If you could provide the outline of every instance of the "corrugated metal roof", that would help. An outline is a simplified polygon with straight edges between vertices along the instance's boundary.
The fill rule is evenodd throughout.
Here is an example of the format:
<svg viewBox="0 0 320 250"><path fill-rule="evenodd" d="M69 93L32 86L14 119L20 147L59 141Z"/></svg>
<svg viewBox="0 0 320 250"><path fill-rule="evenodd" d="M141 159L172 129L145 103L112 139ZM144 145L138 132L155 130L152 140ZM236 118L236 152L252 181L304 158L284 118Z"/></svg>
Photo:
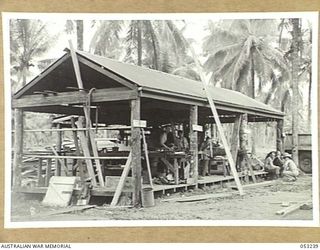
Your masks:
<svg viewBox="0 0 320 250"><path fill-rule="evenodd" d="M94 55L81 51L77 51L77 53L101 66L106 68L134 83L141 87L152 89L165 91L172 94L181 94L192 97L202 98L206 98L206 96L201 82L188 79L159 71L117 61L104 57ZM280 115L284 115L283 113L267 105L236 91L210 86L209 88L211 92L213 100L221 104L236 106L240 106L251 110L255 110Z"/></svg>

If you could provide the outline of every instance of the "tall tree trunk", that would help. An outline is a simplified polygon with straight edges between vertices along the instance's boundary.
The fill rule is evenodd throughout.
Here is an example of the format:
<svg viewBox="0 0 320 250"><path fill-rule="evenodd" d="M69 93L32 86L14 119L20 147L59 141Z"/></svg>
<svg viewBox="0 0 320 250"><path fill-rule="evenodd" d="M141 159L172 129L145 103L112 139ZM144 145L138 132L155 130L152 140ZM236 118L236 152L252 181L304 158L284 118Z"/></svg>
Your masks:
<svg viewBox="0 0 320 250"><path fill-rule="evenodd" d="M138 21L137 39L137 51L138 61L138 65L141 66L142 64L142 22L144 21Z"/></svg>
<svg viewBox="0 0 320 250"><path fill-rule="evenodd" d="M154 36L154 34L150 35L152 36L152 41L154 56L154 66L157 71L159 68L158 63L159 59L158 58L157 51L158 47L157 49L155 38L156 39Z"/></svg>
<svg viewBox="0 0 320 250"><path fill-rule="evenodd" d="M77 49L83 51L83 20L76 20L76 24L77 36Z"/></svg>
<svg viewBox="0 0 320 250"><path fill-rule="evenodd" d="M255 99L255 74L254 70L255 64L254 59L252 54L251 56L251 72L252 90L252 98ZM251 140L252 144L251 147L251 151L252 155L256 155L256 145L255 141L256 135L255 131L256 123L253 123L251 129Z"/></svg>
<svg viewBox="0 0 320 250"><path fill-rule="evenodd" d="M245 163L246 163L245 159L247 158L248 148L248 115L246 114L242 114L241 117L239 135L239 152L240 158L239 156L240 169L241 171L245 171Z"/></svg>
<svg viewBox="0 0 320 250"><path fill-rule="evenodd" d="M254 100L255 98L255 76L254 67L255 67L253 55L251 55L251 75L252 87L252 91L251 95L253 96L251 96Z"/></svg>
<svg viewBox="0 0 320 250"><path fill-rule="evenodd" d="M299 52L300 44L301 32L301 28L299 24L299 19L297 18L292 18L294 19L290 19L293 28L292 33L292 47L293 51L292 56L292 88L293 92L292 101L292 153L293 159L298 165L298 143L299 123L298 111L299 109L299 94L298 90L299 76L298 76L300 60Z"/></svg>
<svg viewBox="0 0 320 250"><path fill-rule="evenodd" d="M312 106L312 102L311 98L312 94L312 71L310 68L309 77L309 83L308 98L309 98L308 101L308 119L310 126L311 124L311 120L312 112L311 108Z"/></svg>
<svg viewBox="0 0 320 250"><path fill-rule="evenodd" d="M309 86L308 99L309 97L308 106L308 120L310 125L311 123L311 114L312 116L311 112L312 102L311 98L312 94L312 71L311 67L312 63L311 62L312 62L312 58L310 58L310 63L309 76ZM309 41L311 45L312 43L312 28L310 28L310 32Z"/></svg>
<svg viewBox="0 0 320 250"><path fill-rule="evenodd" d="M284 29L284 25L285 19L281 19L280 30L278 42L278 46L280 50L281 49L282 35Z"/></svg>
<svg viewBox="0 0 320 250"><path fill-rule="evenodd" d="M27 71L28 71L26 66L24 66L22 70L22 86L25 86L27 82Z"/></svg>

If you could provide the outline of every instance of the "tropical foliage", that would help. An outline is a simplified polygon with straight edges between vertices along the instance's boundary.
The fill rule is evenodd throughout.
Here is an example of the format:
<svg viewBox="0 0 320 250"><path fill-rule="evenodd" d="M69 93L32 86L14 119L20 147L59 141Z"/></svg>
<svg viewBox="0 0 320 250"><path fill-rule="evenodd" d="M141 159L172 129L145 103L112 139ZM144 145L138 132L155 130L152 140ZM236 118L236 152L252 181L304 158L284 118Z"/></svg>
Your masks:
<svg viewBox="0 0 320 250"><path fill-rule="evenodd" d="M10 51L11 77L14 90L17 89L25 85L27 81L27 78L30 74L29 67L34 67L36 63L35 60L46 52L47 52L52 42L52 36L48 32L46 24L39 20L16 19L10 21Z"/></svg>
<svg viewBox="0 0 320 250"><path fill-rule="evenodd" d="M292 20L287 19L275 20L277 19L267 20L250 19L246 20L230 20L208 21L204 41L196 41L202 49L200 56L205 71L210 77L210 83L217 86L236 90L291 114L294 105L301 106L304 93L307 87L310 101L311 89L311 58L312 36L310 25L304 25L299 21L299 33L298 38L292 37L293 25ZM80 20L67 20L60 35L71 34L77 36L77 49L86 50L95 54L196 80L200 80L198 74L195 70L194 60L190 55L185 35L189 25L188 21L158 20L99 20L87 22ZM50 47L58 40L53 37L46 24L37 20L12 20L10 24L10 40L11 80L15 90L25 84L28 76L32 75L31 68L35 66L42 69L54 60L44 56ZM306 120L306 114L300 112L294 119ZM287 116L287 128L291 130L292 126L292 117ZM298 46L298 60L294 60L294 45ZM89 41L88 46L84 46L84 38ZM296 82L299 88L293 90ZM311 107L309 102L309 119ZM298 74L293 77L293 71ZM300 40L296 44L294 39ZM293 66L298 70L293 70Z"/></svg>
<svg viewBox="0 0 320 250"><path fill-rule="evenodd" d="M96 22L95 25L97 28L91 40L89 51L96 54L150 68L183 76L189 78L198 80L199 76L193 69L193 60L187 54L187 46L184 40L183 32L183 28L179 29L173 21L169 20L143 20L121 21L114 20L112 21L104 21ZM185 26L184 22L179 22L180 26Z"/></svg>
<svg viewBox="0 0 320 250"><path fill-rule="evenodd" d="M287 65L282 52L277 48L272 45L272 32L276 26L275 20L254 20L243 20L223 21L216 23L209 23L208 29L210 30L210 34L206 38L203 45L204 52L209 56L204 65L207 72L212 73L211 80L212 84L220 83L222 87L228 88L242 92L254 98L269 81L272 81L272 86L270 94L272 94L283 77L288 77L287 70ZM269 102L271 95L266 97L265 102ZM255 82L258 78L258 83Z"/></svg>

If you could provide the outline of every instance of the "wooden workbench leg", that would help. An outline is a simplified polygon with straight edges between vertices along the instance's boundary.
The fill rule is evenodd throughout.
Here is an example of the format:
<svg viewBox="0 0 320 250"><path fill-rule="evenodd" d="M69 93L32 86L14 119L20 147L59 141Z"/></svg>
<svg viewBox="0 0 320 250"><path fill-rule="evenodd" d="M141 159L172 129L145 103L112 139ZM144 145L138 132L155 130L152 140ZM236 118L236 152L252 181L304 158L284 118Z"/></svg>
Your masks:
<svg viewBox="0 0 320 250"><path fill-rule="evenodd" d="M193 130L193 125L198 125L198 106L194 105L191 105L190 108L190 136L189 134L190 140L191 162L191 171L193 174L192 178L193 178L196 183L197 183L198 179L198 132Z"/></svg>
<svg viewBox="0 0 320 250"><path fill-rule="evenodd" d="M141 190L142 186L141 179L142 181L141 172L142 169L141 164L141 145L140 132L140 128L134 127L133 124L133 120L140 120L140 98L131 101L131 141L132 163L132 175L134 184L133 197L133 206L135 207L139 207L142 205L141 200Z"/></svg>
<svg viewBox="0 0 320 250"><path fill-rule="evenodd" d="M60 155L62 146L62 133L63 132L59 131L58 130L57 135L56 150L59 155ZM56 159L56 174L54 175L59 176L61 176L61 164L59 160L60 159ZM57 129L60 129L61 128L61 124L57 124Z"/></svg>
<svg viewBox="0 0 320 250"><path fill-rule="evenodd" d="M14 112L15 117L14 124L15 129L14 148L13 169L13 186L18 188L21 184L21 167L22 163L23 145L23 113L22 109L15 109Z"/></svg>
<svg viewBox="0 0 320 250"><path fill-rule="evenodd" d="M174 165L173 163L174 169L174 178L175 184L179 184L179 168L178 161L175 157L174 159Z"/></svg>
<svg viewBox="0 0 320 250"><path fill-rule="evenodd" d="M42 158L39 158L39 162L37 176L37 185L38 187L42 186L42 162L43 162Z"/></svg>
<svg viewBox="0 0 320 250"><path fill-rule="evenodd" d="M49 182L51 177L51 167L52 161L51 159L47 159L46 174L45 186L49 186Z"/></svg>

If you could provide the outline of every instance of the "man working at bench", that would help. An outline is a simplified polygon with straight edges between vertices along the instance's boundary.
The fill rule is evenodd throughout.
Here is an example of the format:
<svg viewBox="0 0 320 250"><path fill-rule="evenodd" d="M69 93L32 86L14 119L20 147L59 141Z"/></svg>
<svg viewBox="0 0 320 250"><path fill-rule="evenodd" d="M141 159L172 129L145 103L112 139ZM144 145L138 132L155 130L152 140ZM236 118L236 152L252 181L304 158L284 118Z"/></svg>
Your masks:
<svg viewBox="0 0 320 250"><path fill-rule="evenodd" d="M173 134L170 126L166 126L162 132L159 139L160 139L160 147L163 149L167 150L171 150L173 149L174 141Z"/></svg>

